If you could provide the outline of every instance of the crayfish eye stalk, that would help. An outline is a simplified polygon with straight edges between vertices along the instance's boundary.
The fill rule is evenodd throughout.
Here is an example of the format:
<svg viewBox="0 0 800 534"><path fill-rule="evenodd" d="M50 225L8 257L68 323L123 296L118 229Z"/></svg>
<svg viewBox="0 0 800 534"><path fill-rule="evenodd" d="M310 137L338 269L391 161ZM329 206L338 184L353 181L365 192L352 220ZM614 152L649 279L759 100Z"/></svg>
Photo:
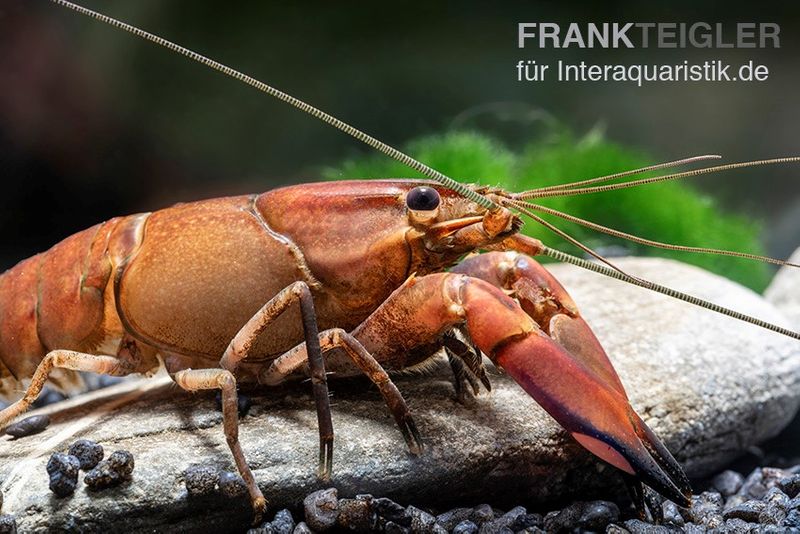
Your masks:
<svg viewBox="0 0 800 534"><path fill-rule="evenodd" d="M441 203L441 198L437 190L432 187L424 186L419 186L410 190L406 196L406 205L410 222L415 226L428 226L437 220L439 213L439 207Z"/></svg>

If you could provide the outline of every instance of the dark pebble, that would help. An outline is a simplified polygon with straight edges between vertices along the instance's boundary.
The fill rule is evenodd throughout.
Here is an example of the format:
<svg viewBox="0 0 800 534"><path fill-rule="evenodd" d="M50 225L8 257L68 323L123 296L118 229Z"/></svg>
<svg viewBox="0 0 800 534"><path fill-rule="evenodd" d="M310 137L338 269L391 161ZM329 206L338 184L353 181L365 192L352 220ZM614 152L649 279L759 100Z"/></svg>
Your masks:
<svg viewBox="0 0 800 534"><path fill-rule="evenodd" d="M190 496L197 497L214 493L217 484L219 480L219 473L216 467L208 465L194 465L187 468L184 472L184 479L186 488Z"/></svg>
<svg viewBox="0 0 800 534"><path fill-rule="evenodd" d="M20 438L36 434L45 430L50 423L50 419L48 415L38 415L28 417L10 425L5 428L4 433L15 438Z"/></svg>
<svg viewBox="0 0 800 534"><path fill-rule="evenodd" d="M760 527L758 524L750 523L738 518L730 519L725 521L725 530L730 533L744 534L747 533L756 533L760 531Z"/></svg>
<svg viewBox="0 0 800 534"><path fill-rule="evenodd" d="M324 531L329 529L336 524L338 513L338 492L336 488L330 488L328 489L320 490L310 494L304 499L305 520L309 527L316 531Z"/></svg>
<svg viewBox="0 0 800 534"><path fill-rule="evenodd" d="M0 534L17 534L17 528L16 521L14 516L9 514L2 514L0 517Z"/></svg>
<svg viewBox="0 0 800 534"><path fill-rule="evenodd" d="M220 493L224 496L230 498L235 498L243 495L247 493L247 487L241 476L237 473L229 472L225 471L225 472L220 473L217 481ZM294 522L292 524L294 528Z"/></svg>
<svg viewBox="0 0 800 534"><path fill-rule="evenodd" d="M439 524L449 531L452 531L458 524L467 520L471 517L472 509L463 507L459 507L448 511L438 515L436 519Z"/></svg>
<svg viewBox="0 0 800 534"><path fill-rule="evenodd" d="M372 505L377 515L389 522L393 522L402 526L410 526L411 517L406 513L406 509L402 506L388 498L376 498L372 500Z"/></svg>
<svg viewBox="0 0 800 534"><path fill-rule="evenodd" d="M64 394L48 387L44 389L33 403L32 406L34 408L39 408L65 400L68 397Z"/></svg>
<svg viewBox="0 0 800 534"><path fill-rule="evenodd" d="M665 500L662 504L662 518L665 523L680 527L684 525L685 521L678 506L673 501Z"/></svg>
<svg viewBox="0 0 800 534"><path fill-rule="evenodd" d="M123 450L119 450L112 453L109 457L107 461L112 469L125 479L130 478L134 469L134 460L133 456L129 451Z"/></svg>
<svg viewBox="0 0 800 534"><path fill-rule="evenodd" d="M101 461L96 467L86 473L83 480L87 487L91 490L95 491L100 490L118 485L125 481L125 478L112 468L107 461Z"/></svg>
<svg viewBox="0 0 800 534"><path fill-rule="evenodd" d="M69 449L69 454L78 458L80 462L80 469L86 471L95 467L104 457L104 451L102 446L93 441L86 439L80 439L73 443Z"/></svg>
<svg viewBox="0 0 800 534"><path fill-rule="evenodd" d="M249 396L239 393L237 395L237 400L238 414L240 418L245 417L248 413L252 405L252 402ZM218 411L222 411L222 400L221 391L218 390L215 397L215 404Z"/></svg>
<svg viewBox="0 0 800 534"><path fill-rule="evenodd" d="M470 518L473 522L480 526L485 522L493 520L495 518L495 514L493 509L490 505L486 504L482 504L473 508L472 514Z"/></svg>
<svg viewBox="0 0 800 534"><path fill-rule="evenodd" d="M295 528L295 522L290 510L284 509L277 512L273 520L269 525L271 534L292 534Z"/></svg>
<svg viewBox="0 0 800 534"><path fill-rule="evenodd" d="M741 488L745 478L738 472L730 470L726 470L712 478L711 484L720 494L726 497L736 494Z"/></svg>
<svg viewBox="0 0 800 534"><path fill-rule="evenodd" d="M632 534L667 534L681 532L683 531L678 527L663 525L656 525L642 521L638 519L633 519L624 522L625 529Z"/></svg>
<svg viewBox="0 0 800 534"><path fill-rule="evenodd" d="M49 487L58 497L65 497L74 493L77 484L78 472L80 468L80 463L77 457L61 453L53 453L50 458L46 467L47 472L50 478Z"/></svg>
<svg viewBox="0 0 800 534"><path fill-rule="evenodd" d="M795 474L788 477L782 479L777 482L777 486L790 498L795 498L799 492L800 494L800 474Z"/></svg>
<svg viewBox="0 0 800 534"><path fill-rule="evenodd" d="M697 523L709 528L718 528L722 526L724 522L722 515L723 501L722 497L717 491L706 491L692 498L692 506L689 510L689 515L692 522Z"/></svg>
<svg viewBox="0 0 800 534"><path fill-rule="evenodd" d="M725 520L732 519L740 519L747 522L758 522L760 514L766 508L766 503L761 501L751 500L736 506L734 506L723 511L722 515Z"/></svg>
<svg viewBox="0 0 800 534"><path fill-rule="evenodd" d="M549 512L544 519L544 529L548 532L570 531L576 528L591 530L603 530L605 526L618 520L619 516L619 509L616 504L608 501L591 501L589 502L576 502L559 511Z"/></svg>
<svg viewBox="0 0 800 534"><path fill-rule="evenodd" d="M375 528L375 514L372 509L372 500L371 496L363 496L355 499L338 499L339 513L337 520L337 524L344 529L356 532L369 532Z"/></svg>
<svg viewBox="0 0 800 534"><path fill-rule="evenodd" d="M781 525L786 518L788 505L790 501L789 497L781 491L779 487L775 486L768 491L763 500L766 505L764 509L759 516L759 523L767 525Z"/></svg>
<svg viewBox="0 0 800 534"><path fill-rule="evenodd" d="M428 534L433 531L433 527L436 523L436 518L431 514L414 506L408 506L406 509L406 513L410 516L411 520L410 529L416 534Z"/></svg>
<svg viewBox="0 0 800 534"><path fill-rule="evenodd" d="M795 528L800 529L800 509L790 509L784 521L784 526L791 528Z"/></svg>
<svg viewBox="0 0 800 534"><path fill-rule="evenodd" d="M512 532L512 533L523 529L515 529L511 527L517 520L525 516L528 511L523 507L519 506L514 508L505 514L483 524L480 529L480 534L495 534Z"/></svg>
<svg viewBox="0 0 800 534"><path fill-rule="evenodd" d="M461 520L456 526L451 529L453 534L476 534L479 530L478 526L473 522L469 520Z"/></svg>
<svg viewBox="0 0 800 534"><path fill-rule="evenodd" d="M517 519L514 523L510 525L510 528L516 532L524 530L529 530L542 527L543 523L543 517L537 513L527 513L517 518Z"/></svg>
<svg viewBox="0 0 800 534"><path fill-rule="evenodd" d="M293 534L313 534L313 532L308 526L305 522L301 522L296 525L296 526L293 531Z"/></svg>
<svg viewBox="0 0 800 534"><path fill-rule="evenodd" d="M777 486L779 482L792 474L782 469L767 467L762 468L756 468L745 480L738 493L751 498L760 499L773 487Z"/></svg>

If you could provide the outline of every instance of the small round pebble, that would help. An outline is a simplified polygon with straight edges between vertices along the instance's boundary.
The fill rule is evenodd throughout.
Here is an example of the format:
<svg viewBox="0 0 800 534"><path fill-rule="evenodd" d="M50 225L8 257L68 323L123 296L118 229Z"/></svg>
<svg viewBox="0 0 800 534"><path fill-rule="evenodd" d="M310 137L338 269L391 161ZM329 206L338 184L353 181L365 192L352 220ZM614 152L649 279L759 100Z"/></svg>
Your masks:
<svg viewBox="0 0 800 534"><path fill-rule="evenodd" d="M69 449L69 454L78 458L80 462L80 469L86 471L94 468L104 458L104 451L102 446L91 440L85 439L80 439L73 443Z"/></svg>
<svg viewBox="0 0 800 534"><path fill-rule="evenodd" d="M346 530L358 532L367 532L374 529L375 518L375 514L372 509L371 497L367 499L362 497L354 499L338 499L339 514L337 520L338 526Z"/></svg>
<svg viewBox="0 0 800 534"><path fill-rule="evenodd" d="M237 473L236 473L226 471L219 474L218 483L220 493L226 497L231 498L235 498L243 495L247 493L247 487L241 476ZM294 523L292 520L292 525L294 528Z"/></svg>
<svg viewBox="0 0 800 534"><path fill-rule="evenodd" d="M74 456L61 453L53 453L50 458L46 467L47 472L50 478L49 487L58 497L65 497L74 493L77 484L78 472L80 468L80 461Z"/></svg>
<svg viewBox="0 0 800 534"><path fill-rule="evenodd" d="M469 520L463 520L456 525L452 530L452 534L476 534L479 530L478 526L473 522Z"/></svg>
<svg viewBox="0 0 800 534"><path fill-rule="evenodd" d="M436 523L436 518L431 514L412 505L407 507L406 506L406 511L411 518L410 528L416 533L428 533L432 532L433 527Z"/></svg>
<svg viewBox="0 0 800 534"><path fill-rule="evenodd" d="M16 521L14 516L9 514L2 514L0 517L0 534L17 534L17 528Z"/></svg>
<svg viewBox="0 0 800 534"><path fill-rule="evenodd" d="M339 511L338 508L338 492L336 488L330 488L311 493L303 500L306 522L310 528L316 531L324 531L333 527L336 523Z"/></svg>
<svg viewBox="0 0 800 534"><path fill-rule="evenodd" d="M480 526L485 522L490 521L494 519L495 515L493 508L488 504L482 504L473 508L473 512L471 518L472 521Z"/></svg>
<svg viewBox="0 0 800 534"><path fill-rule="evenodd" d="M194 465L187 468L184 472L184 479L186 488L190 496L197 497L214 493L219 480L219 472L216 467L208 465Z"/></svg>
<svg viewBox="0 0 800 534"><path fill-rule="evenodd" d="M111 468L118 473L121 477L126 479L130 477L134 469L134 460L133 456L129 451L123 450L119 450L112 453L107 460Z"/></svg>
<svg viewBox="0 0 800 534"><path fill-rule="evenodd" d="M730 470L726 470L712 478L712 485L723 497L728 497L737 493L742 486L744 478L740 473Z"/></svg>
<svg viewBox="0 0 800 534"><path fill-rule="evenodd" d="M392 522L402 526L410 526L410 516L406 513L406 509L402 506L388 498L380 497L372 500L372 505L378 516L379 516L389 522Z"/></svg>
<svg viewBox="0 0 800 534"><path fill-rule="evenodd" d="M50 423L50 419L48 415L35 415L23 419L6 427L4 433L15 438L20 438L36 434L45 430Z"/></svg>
<svg viewBox="0 0 800 534"><path fill-rule="evenodd" d="M287 509L283 509L277 512L273 520L270 524L272 534L292 534L295 527L295 522L291 512Z"/></svg>

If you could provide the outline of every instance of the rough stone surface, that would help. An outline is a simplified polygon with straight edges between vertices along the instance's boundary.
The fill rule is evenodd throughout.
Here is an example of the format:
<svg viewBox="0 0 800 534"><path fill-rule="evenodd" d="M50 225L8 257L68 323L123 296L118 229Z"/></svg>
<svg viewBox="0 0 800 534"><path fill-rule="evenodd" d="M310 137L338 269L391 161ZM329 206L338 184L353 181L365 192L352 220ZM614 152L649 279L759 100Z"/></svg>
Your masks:
<svg viewBox="0 0 800 534"><path fill-rule="evenodd" d="M153 379L120 384L38 410L51 416L51 425L34 440L0 439L0 489L5 495L4 512L15 514L21 532L52 529L70 531L153 530L166 523L181 526L181 531L244 531L252 519L248 498L227 499L215 494L189 500L182 474L191 464L212 465L221 471L235 471L212 393L189 394ZM753 444L775 435L795 414L800 393L800 346L794 340L613 280L567 266L553 266L552 271L565 284L610 355L628 391L631 403L693 476L710 475ZM332 482L344 499L366 492L421 506L486 501L496 506L562 498L598 499L620 485L613 469L593 460L508 378L491 369L493 393L480 395L470 407L456 403L449 369L442 369L427 377L408 376L397 380L426 442L426 451L419 457L411 457L377 390L364 380L330 381L334 396L333 419L336 435ZM253 405L240 430L241 445L272 511L296 505L312 491L330 486L317 480L318 436L313 400L307 382L253 393ZM91 439L112 448L129 450L137 460L130 482L99 492L88 492L81 483L72 497L57 500L48 489L44 467L51 452L64 450L77 438ZM774 322L787 323L779 312L758 295L699 269L666 260L615 259L626 271Z"/></svg>
<svg viewBox="0 0 800 534"><path fill-rule="evenodd" d="M796 328L800 328L800 268L792 267L782 267L775 276L765 292L765 298L774 305L790 319ZM800 247L792 255L789 260L792 263L800 264Z"/></svg>

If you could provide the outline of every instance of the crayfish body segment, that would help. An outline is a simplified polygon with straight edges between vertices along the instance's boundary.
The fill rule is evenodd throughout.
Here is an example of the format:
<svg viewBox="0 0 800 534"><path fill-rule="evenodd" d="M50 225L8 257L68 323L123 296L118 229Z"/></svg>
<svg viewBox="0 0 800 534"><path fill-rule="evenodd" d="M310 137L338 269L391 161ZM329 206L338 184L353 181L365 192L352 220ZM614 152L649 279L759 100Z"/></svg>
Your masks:
<svg viewBox="0 0 800 534"><path fill-rule="evenodd" d="M278 383L294 376L311 374L320 425L320 475L330 477L333 445L325 367L339 375L364 374L378 386L412 453L422 453L422 442L405 401L388 374L421 363L443 348L458 345L454 331L505 370L586 448L627 473L634 474L674 501L686 505L690 488L678 464L630 407L621 383L608 358L566 292L532 257L541 249L538 241L519 235L519 220L504 208L489 210L437 184L407 180L327 182L289 187L258 195L215 199L180 205L151 213L113 219L71 237L0 275L0 392L8 393L11 383L32 378L25 396L0 413L0 426L25 411L48 378L55 369L103 372L118 375L152 372L162 358L169 373L184 390L222 389L224 430L238 468L247 485L257 515L264 511L264 500L238 443L236 384L242 382ZM495 251L463 260L464 255L481 250Z"/></svg>

